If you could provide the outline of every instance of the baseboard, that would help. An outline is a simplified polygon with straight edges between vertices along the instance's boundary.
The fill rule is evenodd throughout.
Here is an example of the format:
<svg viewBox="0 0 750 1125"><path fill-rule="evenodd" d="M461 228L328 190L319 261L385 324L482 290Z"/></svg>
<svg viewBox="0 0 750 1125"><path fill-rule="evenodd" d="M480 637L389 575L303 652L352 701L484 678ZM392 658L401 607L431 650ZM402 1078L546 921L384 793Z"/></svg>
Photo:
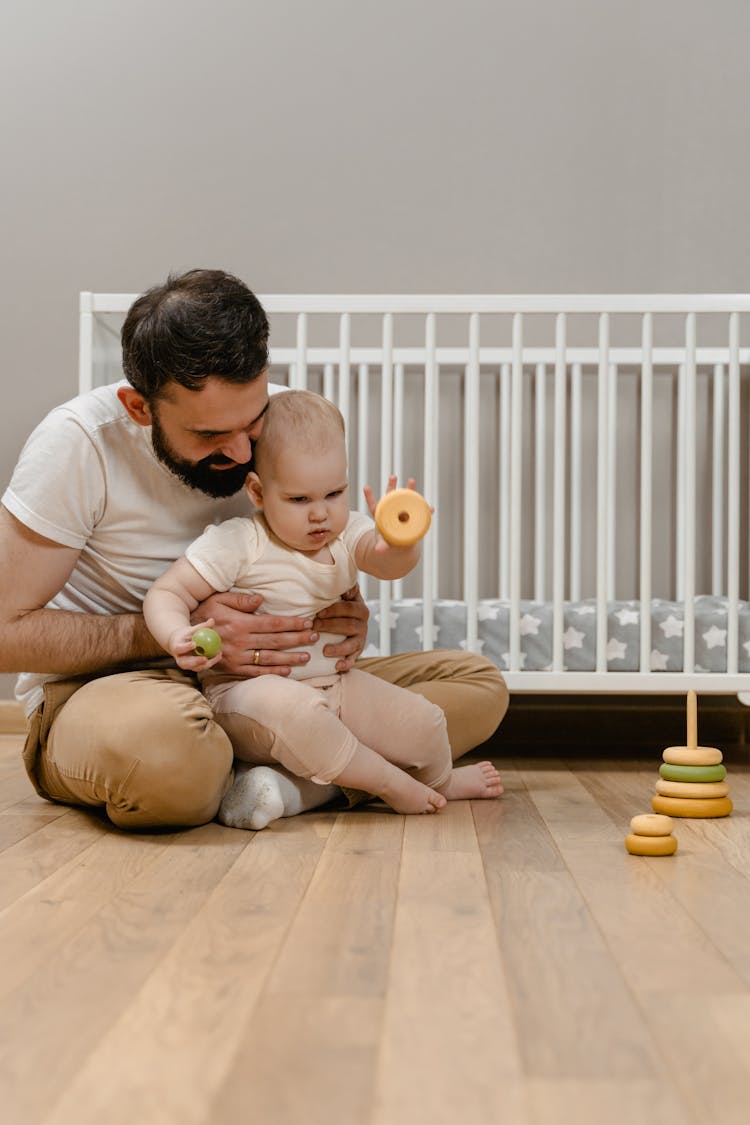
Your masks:
<svg viewBox="0 0 750 1125"><path fill-rule="evenodd" d="M25 732L26 727L24 713L21 704L15 701L7 700L0 700L0 734L20 734Z"/></svg>

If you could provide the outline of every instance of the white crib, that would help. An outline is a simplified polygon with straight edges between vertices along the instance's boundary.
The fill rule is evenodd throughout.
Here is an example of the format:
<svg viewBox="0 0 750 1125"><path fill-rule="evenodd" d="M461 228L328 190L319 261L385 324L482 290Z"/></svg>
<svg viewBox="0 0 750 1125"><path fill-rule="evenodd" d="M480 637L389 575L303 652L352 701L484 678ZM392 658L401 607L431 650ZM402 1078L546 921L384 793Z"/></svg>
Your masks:
<svg viewBox="0 0 750 1125"><path fill-rule="evenodd" d="M746 692L750 690L750 465L750 348L740 347L750 308L750 295L377 296L273 295L260 297L272 323L271 381L318 390L338 403L347 423L353 498L366 481L382 488L390 471L413 477L437 510L418 571L400 583L362 583L373 610L369 653L461 645L489 656L502 668L512 691L559 692ZM119 327L136 294L80 294L80 390L120 378Z"/></svg>

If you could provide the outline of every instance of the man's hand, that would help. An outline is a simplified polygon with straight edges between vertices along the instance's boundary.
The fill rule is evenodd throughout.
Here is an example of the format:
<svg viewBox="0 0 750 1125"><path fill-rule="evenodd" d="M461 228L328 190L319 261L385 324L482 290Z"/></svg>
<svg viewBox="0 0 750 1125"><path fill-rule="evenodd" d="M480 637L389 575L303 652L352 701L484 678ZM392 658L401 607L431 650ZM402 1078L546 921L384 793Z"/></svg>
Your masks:
<svg viewBox="0 0 750 1125"><path fill-rule="evenodd" d="M314 644L319 636L310 618L280 616L255 613L262 601L260 595L226 592L213 595L197 606L190 619L195 625L209 617L214 619L214 627L222 639L222 657L215 670L241 678L250 678L265 674L290 675L291 667L307 664L309 653L285 651L292 648Z"/></svg>
<svg viewBox="0 0 750 1125"><path fill-rule="evenodd" d="M358 589L357 585L345 593L342 600L322 611L314 620L298 617L286 617L255 613L263 599L259 595L227 592L213 595L196 608L191 618L194 624L208 617L214 618L214 627L222 638L222 657L215 670L237 677L250 678L266 674L289 676L292 666L302 666L310 660L308 652L295 652L288 649L315 644L321 631L339 634L344 638L341 643L325 645L324 654L338 659L335 670L342 672L349 670L365 645L369 612Z"/></svg>
<svg viewBox="0 0 750 1125"><path fill-rule="evenodd" d="M322 631L344 635L345 640L336 644L328 644L323 648L324 655L331 657L339 657L336 666L338 672L349 671L364 648L366 642L369 611L362 598L359 587L355 585L342 596L343 600L321 611L314 619L314 627Z"/></svg>

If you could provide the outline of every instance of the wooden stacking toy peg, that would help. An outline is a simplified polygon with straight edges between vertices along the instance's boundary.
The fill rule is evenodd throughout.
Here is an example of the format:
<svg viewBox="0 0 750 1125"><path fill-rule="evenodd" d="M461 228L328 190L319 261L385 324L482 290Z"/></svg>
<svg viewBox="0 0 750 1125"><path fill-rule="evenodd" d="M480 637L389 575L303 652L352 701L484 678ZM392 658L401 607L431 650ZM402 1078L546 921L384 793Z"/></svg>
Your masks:
<svg viewBox="0 0 750 1125"><path fill-rule="evenodd" d="M429 505L423 496L414 490L405 488L388 491L379 501L376 507L374 516L377 529L388 544L398 547L406 547L414 545L427 533L431 522L431 513Z"/></svg>
<svg viewBox="0 0 750 1125"><path fill-rule="evenodd" d="M687 693L687 745L668 747L663 754L663 763L660 768L660 777L656 784L656 794L652 799L652 808L656 813L686 818L717 818L729 815L733 807L729 792L722 752L716 748L697 745L697 698L694 690Z"/></svg>

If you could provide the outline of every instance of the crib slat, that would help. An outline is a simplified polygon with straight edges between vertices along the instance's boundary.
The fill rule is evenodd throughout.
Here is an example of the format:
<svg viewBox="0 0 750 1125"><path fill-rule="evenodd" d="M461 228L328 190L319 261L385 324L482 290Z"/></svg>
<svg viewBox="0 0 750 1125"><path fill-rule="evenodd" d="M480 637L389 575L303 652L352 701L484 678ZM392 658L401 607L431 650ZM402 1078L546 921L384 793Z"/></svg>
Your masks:
<svg viewBox="0 0 750 1125"><path fill-rule="evenodd" d="M740 493L741 471L740 431L741 419L740 353L740 325L739 316L736 312L729 315L729 332L728 475L727 553L728 559L727 582L728 616L727 647L727 672L734 675L738 670L739 638L738 622L739 604L740 556Z"/></svg>
<svg viewBox="0 0 750 1125"><path fill-rule="evenodd" d="M609 407L609 315L603 312L599 319L598 415L597 448L597 574L596 587L597 617L596 640L596 672L607 672L607 652L608 538L607 518L609 497L608 490Z"/></svg>
<svg viewBox="0 0 750 1125"><path fill-rule="evenodd" d="M406 483L404 476L403 451L404 431L404 366L401 362L394 365L393 400L393 452L392 457L393 471L396 476L399 487L404 487ZM400 599L403 595L403 579L397 579L392 584L392 594L394 599ZM416 471L415 467L411 466L409 471Z"/></svg>
<svg viewBox="0 0 750 1125"><path fill-rule="evenodd" d="M469 338L470 360L466 373L465 387L464 450L464 597L467 608L467 632L466 639L467 651L478 652L478 547L477 540L479 532L479 432L480 324L478 314L472 314L469 321Z"/></svg>
<svg viewBox="0 0 750 1125"><path fill-rule="evenodd" d="M543 602L546 597L545 585L546 559L545 525L546 521L546 394L546 364L538 363L535 370L535 419L534 510L535 514L534 547L534 599L538 602Z"/></svg>
<svg viewBox="0 0 750 1125"><path fill-rule="evenodd" d="M350 314L345 313L340 316L339 329L339 348L338 367L339 371L338 384L338 406L343 417L347 434L349 434L350 406L351 356L351 321Z"/></svg>
<svg viewBox="0 0 750 1125"><path fill-rule="evenodd" d="M579 601L581 597L581 564L582 560L581 545L582 523L582 364L574 363L572 367L571 388L571 440L570 489L571 503L570 526L570 600Z"/></svg>
<svg viewBox="0 0 750 1125"><path fill-rule="evenodd" d="M508 599L510 586L510 493L511 375L510 364L501 365L500 376L500 387L498 432L500 436L499 473L499 592L501 598Z"/></svg>
<svg viewBox="0 0 750 1125"><path fill-rule="evenodd" d="M370 483L369 454L369 370L368 364L360 364L358 368L357 387L357 472L358 494L358 510L365 514L369 512L363 493L363 487L366 483ZM367 598L370 580L366 574L361 573L359 583L363 597Z"/></svg>
<svg viewBox="0 0 750 1125"><path fill-rule="evenodd" d="M553 618L552 667L554 672L563 672L564 582L566 504L565 487L566 449L566 317L563 312L556 317L555 340L556 353L554 381L554 423L553 538L554 542L553 559Z"/></svg>
<svg viewBox="0 0 750 1125"><path fill-rule="evenodd" d="M437 461L437 428L439 421L437 398L438 394L438 369L436 359L436 316L430 312L425 319L425 345L424 444L423 458L424 494L436 508L436 516L439 511ZM436 590L436 569L438 534L438 523L434 520L423 545L422 616L422 649L430 652L434 647L434 601Z"/></svg>
<svg viewBox="0 0 750 1125"><path fill-rule="evenodd" d="M512 330L512 343L511 446L511 518L510 541L510 596L509 619L509 671L520 671L520 616L521 582L522 517L523 390L523 314L517 313L513 315Z"/></svg>
<svg viewBox="0 0 750 1125"><path fill-rule="evenodd" d="M684 604L683 671L689 674L694 671L695 636L694 630L696 577L695 570L695 554L696 452L696 314L691 312L686 316L685 331L685 349L686 353L685 376L685 451L684 471L685 487L684 532Z"/></svg>
<svg viewBox="0 0 750 1125"><path fill-rule="evenodd" d="M387 312L382 318L382 354L380 400L380 464L381 494L385 491L392 468L392 419L393 397L393 314ZM390 654L390 626L392 595L391 582L380 581L380 629L381 651L384 655Z"/></svg>
<svg viewBox="0 0 750 1125"><path fill-rule="evenodd" d="M336 403L336 397L334 375L334 366L331 362L324 365L323 378L323 388L322 392L324 397L330 401Z"/></svg>
<svg viewBox="0 0 750 1125"><path fill-rule="evenodd" d="M382 341L383 353L381 373L381 438L380 461L381 493L387 486L388 478L392 470L393 439L392 422L393 398L393 316L389 313L383 317L382 330Z"/></svg>
<svg viewBox="0 0 750 1125"><path fill-rule="evenodd" d="M640 433L641 455L640 508L640 649L639 672L650 675L651 649L652 545L653 465L653 365L652 360L653 338L652 313L646 313L642 320L641 401L641 428Z"/></svg>
<svg viewBox="0 0 750 1125"><path fill-rule="evenodd" d="M609 364L608 406L608 455L607 488L608 495L607 508L607 595L609 600L614 600L616 596L616 500L617 474L617 365Z"/></svg>
<svg viewBox="0 0 750 1125"><path fill-rule="evenodd" d="M724 488L724 365L716 364L713 370L713 418L712 441L712 529L711 540L712 544L711 563L711 589L714 596L722 595L724 589L723 532Z"/></svg>
<svg viewBox="0 0 750 1125"><path fill-rule="evenodd" d="M293 377L292 389L307 389L307 314L303 312L298 314L297 321L296 358Z"/></svg>
<svg viewBox="0 0 750 1125"><path fill-rule="evenodd" d="M677 385L677 405L676 496L675 532L676 536L675 551L675 596L678 601L684 600L685 592L684 564L685 560L685 505L686 501L685 484L686 440L686 366L683 362L678 368Z"/></svg>

